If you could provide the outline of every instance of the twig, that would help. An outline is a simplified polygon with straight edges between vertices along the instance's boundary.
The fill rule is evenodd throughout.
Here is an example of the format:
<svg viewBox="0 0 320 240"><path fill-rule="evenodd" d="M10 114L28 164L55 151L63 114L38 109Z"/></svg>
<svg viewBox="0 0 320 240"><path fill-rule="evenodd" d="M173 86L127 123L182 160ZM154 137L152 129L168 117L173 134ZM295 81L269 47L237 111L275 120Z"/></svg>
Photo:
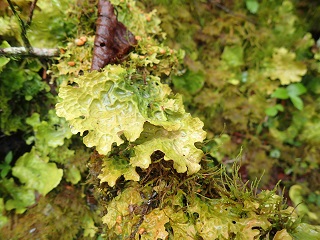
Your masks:
<svg viewBox="0 0 320 240"><path fill-rule="evenodd" d="M26 23L26 27L29 28L31 24L33 16L33 13L37 3L37 0L34 0L31 5L30 8L28 19L28 21Z"/></svg>
<svg viewBox="0 0 320 240"><path fill-rule="evenodd" d="M47 58L56 57L60 55L60 50L56 48L52 49L40 48L32 48L31 46L31 51L24 47L9 47L11 48L6 48L0 49L0 56L13 57L20 57L18 56L30 57Z"/></svg>
<svg viewBox="0 0 320 240"><path fill-rule="evenodd" d="M30 43L27 37L26 26L24 22L19 15L15 9L14 5L12 4L11 0L7 0L8 3L12 11L17 18L19 22L21 29L21 37L23 41L26 48L31 55L33 49L32 48Z"/></svg>

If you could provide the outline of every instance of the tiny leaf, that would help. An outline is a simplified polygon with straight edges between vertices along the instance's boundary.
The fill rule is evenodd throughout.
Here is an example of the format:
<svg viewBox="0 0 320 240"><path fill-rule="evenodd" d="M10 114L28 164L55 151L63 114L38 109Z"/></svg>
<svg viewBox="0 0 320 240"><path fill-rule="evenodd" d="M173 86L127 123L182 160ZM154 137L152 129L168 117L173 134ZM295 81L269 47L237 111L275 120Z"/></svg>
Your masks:
<svg viewBox="0 0 320 240"><path fill-rule="evenodd" d="M284 109L283 105L279 104L278 104L275 106L277 110L283 112L284 110Z"/></svg>
<svg viewBox="0 0 320 240"><path fill-rule="evenodd" d="M246 5L247 9L251 12L250 13L254 14L257 13L257 12L259 8L259 3L255 0L246 0Z"/></svg>
<svg viewBox="0 0 320 240"><path fill-rule="evenodd" d="M287 91L289 96L298 96L303 94L307 92L307 90L304 86L303 84L299 83L294 83L296 84L291 84L287 87Z"/></svg>
<svg viewBox="0 0 320 240"><path fill-rule="evenodd" d="M5 163L10 164L11 160L12 162L13 155L12 151L9 151L7 155L5 157Z"/></svg>
<svg viewBox="0 0 320 240"><path fill-rule="evenodd" d="M280 87L276 89L271 95L271 97L281 99L288 99L289 97L287 90L287 89Z"/></svg>
<svg viewBox="0 0 320 240"><path fill-rule="evenodd" d="M275 107L277 106L272 106L274 107L270 107L265 110L266 115L269 116L273 117L277 115L278 111L279 110Z"/></svg>
<svg viewBox="0 0 320 240"><path fill-rule="evenodd" d="M0 73L2 69L10 60L10 58L2 57L0 57Z"/></svg>
<svg viewBox="0 0 320 240"><path fill-rule="evenodd" d="M230 67L238 67L244 64L243 59L243 48L240 46L226 46L224 49L224 50L221 57Z"/></svg>
<svg viewBox="0 0 320 240"><path fill-rule="evenodd" d="M9 165L3 165L1 166L0 164L0 168L3 169L1 171L1 175L0 173L1 177L1 178L5 178L7 174L8 174L11 169L11 166Z"/></svg>
<svg viewBox="0 0 320 240"><path fill-rule="evenodd" d="M301 110L305 107L304 106L303 102L301 98L297 96L290 96L290 99L295 107L300 110Z"/></svg>

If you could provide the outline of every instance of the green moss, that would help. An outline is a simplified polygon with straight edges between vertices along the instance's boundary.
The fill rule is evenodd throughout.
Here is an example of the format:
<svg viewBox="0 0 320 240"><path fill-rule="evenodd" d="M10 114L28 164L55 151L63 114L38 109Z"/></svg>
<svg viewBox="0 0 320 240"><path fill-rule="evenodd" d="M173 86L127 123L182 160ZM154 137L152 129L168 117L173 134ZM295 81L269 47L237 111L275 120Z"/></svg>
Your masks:
<svg viewBox="0 0 320 240"><path fill-rule="evenodd" d="M90 222L93 218L97 222L98 220L94 218L94 213L90 211L85 200L81 195L83 195L83 191L79 188L64 183L54 191L50 193L45 197L39 196L37 200L37 204L30 208L27 212L22 215L16 216L14 220L1 230L0 237L7 239L58 239L74 239L78 238L85 239L94 239L94 235L97 230L96 226L90 226ZM93 233L85 235L89 231L93 231Z"/></svg>

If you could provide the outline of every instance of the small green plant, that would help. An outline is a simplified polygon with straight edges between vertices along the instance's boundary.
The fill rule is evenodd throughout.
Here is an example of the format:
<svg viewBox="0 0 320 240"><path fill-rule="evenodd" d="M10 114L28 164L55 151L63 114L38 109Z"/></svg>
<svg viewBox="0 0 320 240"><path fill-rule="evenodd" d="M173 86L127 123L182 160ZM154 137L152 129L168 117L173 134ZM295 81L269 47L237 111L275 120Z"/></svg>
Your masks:
<svg viewBox="0 0 320 240"><path fill-rule="evenodd" d="M4 161L1 165L0 163L0 170L1 170L0 174L1 178L5 178L10 171L11 170L11 166L10 164L13 158L13 154L11 150L10 152L8 152L4 159Z"/></svg>
<svg viewBox="0 0 320 240"><path fill-rule="evenodd" d="M290 99L293 105L299 110L303 110L304 105L302 100L299 96L307 92L307 89L300 83L294 83L296 84L291 84L285 88L281 87L277 88L271 95L272 98L280 99L283 100ZM284 108L283 105L277 104L276 106L270 107L266 109L266 114L269 116L273 117L277 115L278 111L284 112Z"/></svg>

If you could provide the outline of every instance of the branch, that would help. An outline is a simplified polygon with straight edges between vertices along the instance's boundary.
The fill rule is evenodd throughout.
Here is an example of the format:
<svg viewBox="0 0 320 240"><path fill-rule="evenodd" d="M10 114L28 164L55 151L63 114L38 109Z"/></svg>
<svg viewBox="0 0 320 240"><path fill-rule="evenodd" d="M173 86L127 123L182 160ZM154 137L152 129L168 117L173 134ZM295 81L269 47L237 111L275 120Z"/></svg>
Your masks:
<svg viewBox="0 0 320 240"><path fill-rule="evenodd" d="M28 19L28 20L26 24L27 27L30 27L32 21L34 9L35 9L37 2L37 0L34 0L31 5L30 8Z"/></svg>
<svg viewBox="0 0 320 240"><path fill-rule="evenodd" d="M31 51L24 47L9 47L11 48L6 48L0 49L0 56L11 57L17 57L19 56L28 57L47 58L56 57L60 55L60 50L56 48L55 49L37 48L31 48Z"/></svg>

